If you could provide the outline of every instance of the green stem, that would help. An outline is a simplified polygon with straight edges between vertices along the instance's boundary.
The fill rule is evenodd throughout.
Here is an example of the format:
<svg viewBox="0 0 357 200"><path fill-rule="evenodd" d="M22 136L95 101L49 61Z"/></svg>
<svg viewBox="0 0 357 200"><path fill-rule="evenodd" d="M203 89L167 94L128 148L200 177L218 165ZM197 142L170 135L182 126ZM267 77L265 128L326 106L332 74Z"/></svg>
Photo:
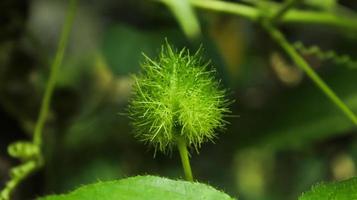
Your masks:
<svg viewBox="0 0 357 200"><path fill-rule="evenodd" d="M33 138L33 142L41 147L42 139L42 131L46 121L48 115L49 109L51 102L51 98L55 87L56 79L59 67L61 65L63 58L65 49L67 45L69 36L73 22L76 11L77 0L70 0L69 8L61 34L58 46L54 60L50 68L50 72L49 79L47 83L46 88L42 102L38 119L36 124Z"/></svg>
<svg viewBox="0 0 357 200"><path fill-rule="evenodd" d="M56 78L57 73L63 59L64 51L68 41L69 35L73 22L76 11L77 0L70 0L68 13L67 13L65 21L60 37L58 48L55 56L54 61L50 68L50 75L49 79L47 83L45 93L42 102L38 119L35 128L33 136L33 145L39 149L31 158L27 158L26 147L20 151L24 151L15 157L23 158L23 159L21 164L12 168L10 175L11 179L6 183L4 188L0 192L0 200L9 200L12 193L21 182L32 173L42 167L44 162L41 149L42 141L42 131L47 118L51 101L51 97L55 86Z"/></svg>
<svg viewBox="0 0 357 200"><path fill-rule="evenodd" d="M187 36L191 39L195 39L199 36L201 35L201 31L200 24L196 15L189 2L189 0L178 0L180 1L174 0L156 0L163 3L171 10L171 11L177 20L182 29Z"/></svg>
<svg viewBox="0 0 357 200"><path fill-rule="evenodd" d="M0 200L9 200L11 195L11 194L19 184L33 172L35 171L42 166L42 162L37 160L30 160L28 161L23 163L11 169L11 178L6 184L4 188L0 193Z"/></svg>
<svg viewBox="0 0 357 200"><path fill-rule="evenodd" d="M299 2L301 0L286 0L284 3L279 9L271 18L271 22L274 23L278 22L283 15L284 17L284 13L285 14Z"/></svg>
<svg viewBox="0 0 357 200"><path fill-rule="evenodd" d="M282 33L277 29L268 21L263 21L263 26L268 32L271 36L282 48L290 57L298 67L300 67L310 78L323 92L351 121L357 126L357 117L350 109L330 88L308 64L295 49L286 39Z"/></svg>
<svg viewBox="0 0 357 200"><path fill-rule="evenodd" d="M252 21L256 21L258 19L259 15L258 9L254 7L238 3L233 3L215 0L190 0L191 5L192 5L198 8L216 11L232 14L238 15Z"/></svg>
<svg viewBox="0 0 357 200"><path fill-rule="evenodd" d="M183 168L185 175L187 181L193 181L193 177L191 168L189 158L189 154L187 148L186 141L181 137L180 136L177 140L177 144L180 155Z"/></svg>
<svg viewBox="0 0 357 200"><path fill-rule="evenodd" d="M318 11L310 11L293 9L289 9L289 12L284 14L278 21L283 24L288 23L302 24L325 25L346 29L351 29L357 32L357 24L356 22L357 18L353 16L340 16L330 12ZM190 0L190 4L198 8L221 12L240 16L252 21L259 21L261 15L261 11L257 8L238 3L234 3L222 1L214 0ZM269 8L271 9L272 13L276 13L276 12L281 6L274 4L269 4Z"/></svg>

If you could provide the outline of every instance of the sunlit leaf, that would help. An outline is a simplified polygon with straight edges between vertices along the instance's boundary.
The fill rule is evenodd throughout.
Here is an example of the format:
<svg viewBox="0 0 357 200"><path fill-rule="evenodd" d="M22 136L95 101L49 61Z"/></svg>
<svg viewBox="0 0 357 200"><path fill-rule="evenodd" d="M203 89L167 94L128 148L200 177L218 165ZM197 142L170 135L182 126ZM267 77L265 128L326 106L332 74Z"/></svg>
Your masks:
<svg viewBox="0 0 357 200"><path fill-rule="evenodd" d="M189 200L234 200L223 192L217 190L210 186L201 183L176 180L170 180L170 179L152 176L138 176L116 181L102 182L84 186L74 191L64 195L56 195L40 198L38 200L90 200L94 199L107 200L144 200L148 199L153 200L180 200L184 199Z"/></svg>

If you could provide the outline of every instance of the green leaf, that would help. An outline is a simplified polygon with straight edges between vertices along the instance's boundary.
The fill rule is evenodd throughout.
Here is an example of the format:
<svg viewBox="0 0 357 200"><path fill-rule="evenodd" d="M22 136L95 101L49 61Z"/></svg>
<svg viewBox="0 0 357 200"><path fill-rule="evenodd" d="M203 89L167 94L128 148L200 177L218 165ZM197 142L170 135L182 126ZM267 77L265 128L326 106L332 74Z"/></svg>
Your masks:
<svg viewBox="0 0 357 200"><path fill-rule="evenodd" d="M183 200L181 199L190 200L234 200L226 194L213 188L213 187L201 183L176 180L171 180L166 178L151 176L137 176L116 181L102 182L84 186L81 187L68 194L62 195L56 195L39 198L38 200L90 200L94 199L107 200L144 200L148 199L153 200Z"/></svg>
<svg viewBox="0 0 357 200"><path fill-rule="evenodd" d="M195 13L193 9L188 0L178 0L180 1L174 0L161 0L162 2L166 4L174 15L179 24L184 32L188 38L193 39L201 35L201 30L198 18L197 18Z"/></svg>
<svg viewBox="0 0 357 200"><path fill-rule="evenodd" d="M357 198L357 177L343 181L325 184L319 184L315 186L313 186L311 190L305 193L303 193L299 200L356 200Z"/></svg>
<svg viewBox="0 0 357 200"><path fill-rule="evenodd" d="M291 91L287 91L282 95L275 97L275 101L273 105L266 110L266 113L253 113L252 115L265 115L261 119L266 119L274 113L275 117L270 120L263 120L255 123L260 124L255 131L264 133L255 139L251 144L262 146L268 146L275 149L300 149L305 148L315 143L332 137L336 137L348 134L355 129L354 124L344 118L345 117L318 91L313 84L305 84ZM357 113L357 93L354 85L350 84L356 79L357 71L340 68L335 70L333 74L329 75L324 75L323 78L336 92L351 109L355 113ZM252 134L251 127L248 128Z"/></svg>

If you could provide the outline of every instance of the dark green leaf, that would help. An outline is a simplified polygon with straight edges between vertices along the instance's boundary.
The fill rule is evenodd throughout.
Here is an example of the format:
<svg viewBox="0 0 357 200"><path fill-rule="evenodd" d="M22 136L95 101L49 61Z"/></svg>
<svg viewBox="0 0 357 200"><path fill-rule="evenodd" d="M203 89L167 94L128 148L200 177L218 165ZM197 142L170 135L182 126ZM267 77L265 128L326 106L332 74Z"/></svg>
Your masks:
<svg viewBox="0 0 357 200"><path fill-rule="evenodd" d="M357 178L352 178L347 180L339 182L324 184L320 184L315 186L309 191L303 194L299 199L300 200L356 200L357 198Z"/></svg>

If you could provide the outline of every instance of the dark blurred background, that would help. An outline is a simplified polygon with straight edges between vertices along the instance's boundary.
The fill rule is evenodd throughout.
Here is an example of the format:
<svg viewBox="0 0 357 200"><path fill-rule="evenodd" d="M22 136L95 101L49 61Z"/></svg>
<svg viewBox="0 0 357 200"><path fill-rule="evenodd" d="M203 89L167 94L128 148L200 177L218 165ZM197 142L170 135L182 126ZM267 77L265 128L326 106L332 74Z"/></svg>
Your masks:
<svg viewBox="0 0 357 200"><path fill-rule="evenodd" d="M44 147L46 162L44 168L27 179L15 192L14 199L30 199L47 194L66 192L84 184L146 174L158 175L176 179L183 176L179 157L175 151L168 155L158 153L154 159L154 150L134 139L128 117L120 113L125 113L132 82L130 75L140 70L141 52L155 58L166 38L178 48L186 47L195 51L202 44L205 56L218 70L218 76L225 87L230 88L231 98L236 100L231 109L236 118L226 118L231 123L224 132L220 132L215 144L209 143L202 146L199 155L192 151L191 165L196 179L211 185L243 200L293 200L317 182L344 179L356 175L357 141L357 129L290 60L259 26L237 16L195 9L202 33L194 39L187 36L168 7L158 2L147 0L106 0L100 1L80 1L72 33L59 75L48 122L44 131ZM17 140L30 140L39 109L41 100L67 7L67 1L31 0L0 0L0 189L4 186L10 168L19 162L7 155L7 145ZM300 24L281 26L289 41L301 41L307 45L317 45L323 50L332 50L340 54L345 54L357 59L357 33L333 27ZM303 55L338 95L357 113L357 71L328 60L322 60L313 55ZM357 2L353 0L340 0L338 10L357 11ZM314 0L309 9L336 9L328 6L337 1Z"/></svg>

